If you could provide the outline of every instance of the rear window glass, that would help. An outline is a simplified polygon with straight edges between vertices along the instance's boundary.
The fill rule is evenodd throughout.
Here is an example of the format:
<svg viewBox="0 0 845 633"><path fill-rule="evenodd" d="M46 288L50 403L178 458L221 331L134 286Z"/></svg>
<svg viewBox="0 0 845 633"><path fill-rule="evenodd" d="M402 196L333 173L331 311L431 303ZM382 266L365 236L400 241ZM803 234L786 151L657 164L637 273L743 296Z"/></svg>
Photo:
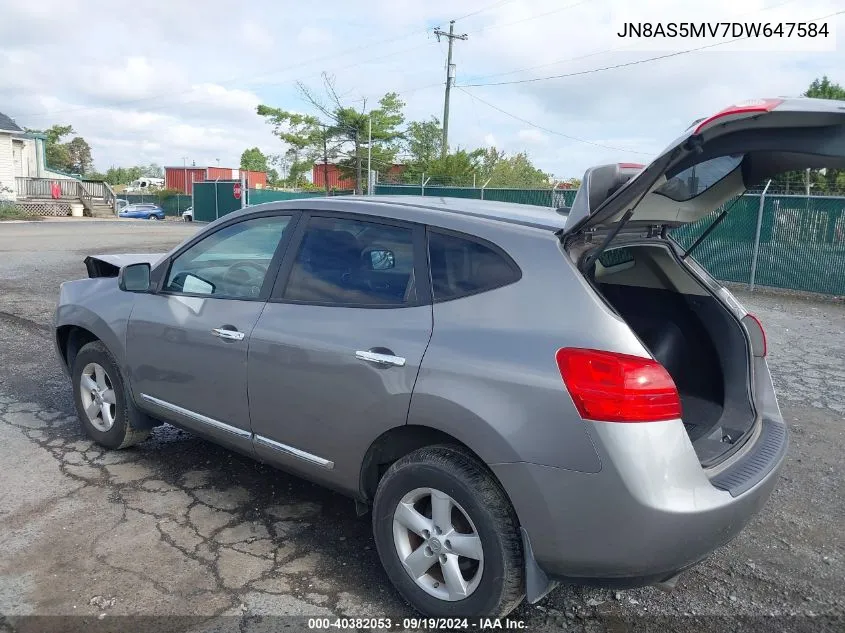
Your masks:
<svg viewBox="0 0 845 633"><path fill-rule="evenodd" d="M434 301L445 301L499 288L519 280L521 276L520 270L510 258L497 248L473 239L431 232L429 236L429 248Z"/></svg>
<svg viewBox="0 0 845 633"><path fill-rule="evenodd" d="M743 159L743 155L729 155L715 158L692 166L674 176L654 192L677 201L685 201L693 198L701 194L723 179L737 168Z"/></svg>

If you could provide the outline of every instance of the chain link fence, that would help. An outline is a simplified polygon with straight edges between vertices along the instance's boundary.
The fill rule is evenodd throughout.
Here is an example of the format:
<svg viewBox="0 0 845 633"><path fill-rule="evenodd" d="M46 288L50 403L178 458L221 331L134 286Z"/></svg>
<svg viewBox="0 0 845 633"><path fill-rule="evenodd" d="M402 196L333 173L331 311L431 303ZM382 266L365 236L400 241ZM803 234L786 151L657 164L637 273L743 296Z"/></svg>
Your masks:
<svg viewBox="0 0 845 633"><path fill-rule="evenodd" d="M693 257L717 279L747 284L752 287L760 286L845 296L845 197L831 196L810 197L797 195L776 195L746 194L739 199L723 220L695 250ZM730 203L697 222L677 229L671 235L687 249Z"/></svg>
<svg viewBox="0 0 845 633"><path fill-rule="evenodd" d="M468 187L433 185L423 185L379 184L374 187L374 194L379 195L406 195L465 198L506 202L557 208L571 206L577 191L573 189L532 189Z"/></svg>
<svg viewBox="0 0 845 633"><path fill-rule="evenodd" d="M130 204L156 204L164 210L166 216L178 217L184 211L192 205L192 196L188 195L167 193L163 194L153 193L148 193L144 194L116 194L116 198L125 200Z"/></svg>

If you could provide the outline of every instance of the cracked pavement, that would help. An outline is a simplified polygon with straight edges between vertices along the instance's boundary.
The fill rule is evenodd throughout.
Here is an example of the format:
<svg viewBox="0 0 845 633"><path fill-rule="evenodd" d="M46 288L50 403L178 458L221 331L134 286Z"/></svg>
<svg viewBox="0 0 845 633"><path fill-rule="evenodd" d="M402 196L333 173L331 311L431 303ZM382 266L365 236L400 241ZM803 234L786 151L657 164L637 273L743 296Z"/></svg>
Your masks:
<svg viewBox="0 0 845 633"><path fill-rule="evenodd" d="M0 631L45 631L45 620L33 616L64 616L62 630L94 630L96 623L123 622L121 616L155 616L150 631L270 630L260 616L413 616L393 590L381 568L370 531L370 516L356 518L353 501L166 425L139 446L119 452L103 450L85 438L75 416L69 382L54 356L50 323L60 282L85 276L83 257L97 252L163 252L197 230L196 224L83 222L0 224L0 465ZM762 319L767 331L774 379L793 436L788 461L771 501L735 541L681 577L675 591L667 594L653 588L625 591L559 587L537 605L523 604L512 616L532 630L613 630L606 617L670 616L675 630L698 630L700 615L794 616L822 631L817 615L845 616L845 549L841 530L845 517L845 500L842 495L845 406L845 312L842 303L736 292L737 298Z"/></svg>

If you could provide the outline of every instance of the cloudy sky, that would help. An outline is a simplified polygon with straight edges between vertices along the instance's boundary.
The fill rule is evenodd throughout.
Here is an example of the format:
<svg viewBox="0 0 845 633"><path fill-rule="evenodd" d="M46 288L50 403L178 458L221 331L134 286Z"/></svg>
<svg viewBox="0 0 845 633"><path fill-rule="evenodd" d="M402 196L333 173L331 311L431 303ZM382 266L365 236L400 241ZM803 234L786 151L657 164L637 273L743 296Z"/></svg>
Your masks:
<svg viewBox="0 0 845 633"><path fill-rule="evenodd" d="M0 4L0 110L30 129L70 123L92 145L96 168L152 162L181 165L184 157L199 164L236 166L243 148L257 146L269 154L285 149L254 110L259 103L303 111L307 108L295 87L297 79L318 88L322 71L335 75L338 92L351 103L373 103L388 90L402 93L408 120L442 116L446 44L433 37L432 30L456 18L456 32L469 35L454 46L458 85L471 86L453 91L449 143L467 148L493 144L509 152L527 151L538 166L560 178L580 176L587 166L605 161L646 161L697 119L739 100L765 96L799 96L813 79L824 74L845 84L845 56L833 37L845 14L826 19L832 35L826 41L735 43L640 63L631 63L720 41L677 39L668 44L646 44L616 37L624 19L734 20L738 22L806 21L845 10L844 0L687 1L649 0L633 4L624 0L373 0L306 2L262 0L188 2L175 0L3 0ZM473 86L547 77L554 74L568 77L499 85Z"/></svg>

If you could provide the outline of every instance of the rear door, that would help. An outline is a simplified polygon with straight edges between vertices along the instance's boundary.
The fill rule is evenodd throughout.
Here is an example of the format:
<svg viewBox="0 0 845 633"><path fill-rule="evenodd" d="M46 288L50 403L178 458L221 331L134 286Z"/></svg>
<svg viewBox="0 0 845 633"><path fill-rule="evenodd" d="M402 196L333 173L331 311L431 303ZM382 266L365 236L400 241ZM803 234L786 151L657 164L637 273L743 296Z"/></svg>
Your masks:
<svg viewBox="0 0 845 633"><path fill-rule="evenodd" d="M314 212L303 217L272 295L252 332L249 353L249 399L255 451L262 459L350 493L358 490L360 465L368 446L384 431L406 423L410 400L417 374L432 331L432 313L423 226L369 216Z"/></svg>
<svg viewBox="0 0 845 633"><path fill-rule="evenodd" d="M568 217L565 233L572 237L590 230L613 231L623 224L674 227L700 219L730 199L780 173L811 168L845 168L845 102L816 99L763 99L732 106L696 123L647 166L625 164L598 166L587 171Z"/></svg>

